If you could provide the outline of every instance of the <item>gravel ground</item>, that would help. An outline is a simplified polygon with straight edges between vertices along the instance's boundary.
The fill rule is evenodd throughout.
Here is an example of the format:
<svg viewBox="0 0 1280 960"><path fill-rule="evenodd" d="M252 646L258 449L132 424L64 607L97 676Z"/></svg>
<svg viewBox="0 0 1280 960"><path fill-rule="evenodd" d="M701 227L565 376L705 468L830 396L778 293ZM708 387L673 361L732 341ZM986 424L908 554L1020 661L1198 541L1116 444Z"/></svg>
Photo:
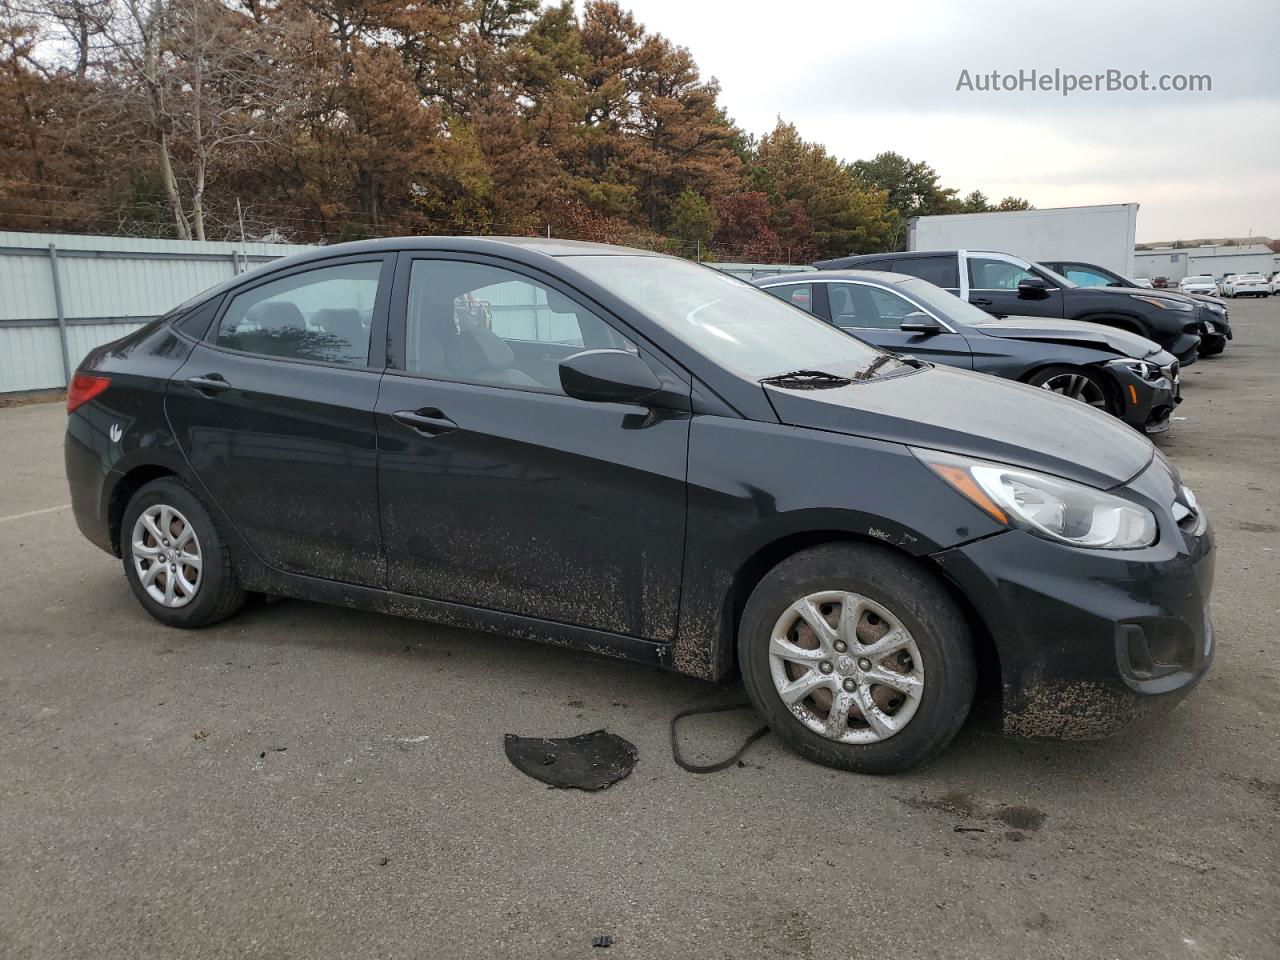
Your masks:
<svg viewBox="0 0 1280 960"><path fill-rule="evenodd" d="M767 736L738 768L699 778L673 765L667 741L669 716L694 702L731 699L735 692L583 654L290 600L256 607L220 627L187 634L150 621L129 594L119 564L80 538L69 511L61 464L62 408L49 404L0 410L0 958L380 957L1033 957L1274 958L1279 956L1280 650L1280 518L1275 504L1280 463L1280 299L1231 303L1238 338L1222 356L1187 369L1181 418L1162 443L1208 510L1218 536L1217 663L1204 685L1171 715L1118 739L1082 745L1004 740L990 713L976 715L944 758L912 775L869 779L808 765ZM503 757L502 735L566 736L602 727L635 741L641 758L631 778L600 794L550 790L518 773ZM722 756L755 724L750 715L693 719L686 739L695 758ZM616 940L607 953L590 945L602 933Z"/></svg>

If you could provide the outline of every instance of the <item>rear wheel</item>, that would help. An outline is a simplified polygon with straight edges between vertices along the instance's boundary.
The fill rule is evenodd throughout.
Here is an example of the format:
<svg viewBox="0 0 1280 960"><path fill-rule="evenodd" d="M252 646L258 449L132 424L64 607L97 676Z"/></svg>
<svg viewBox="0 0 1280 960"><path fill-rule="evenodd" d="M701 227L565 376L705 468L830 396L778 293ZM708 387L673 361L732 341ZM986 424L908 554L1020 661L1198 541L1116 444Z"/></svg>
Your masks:
<svg viewBox="0 0 1280 960"><path fill-rule="evenodd" d="M228 550L208 510L184 483L172 477L151 482L137 491L125 509L121 530L121 550L126 576L135 595L150 615L168 625L186 628L202 627L229 617L243 605L245 595L237 583Z"/></svg>
<svg viewBox="0 0 1280 960"><path fill-rule="evenodd" d="M756 708L783 742L806 758L828 766L865 773L894 773L924 762L942 750L961 728L971 705L976 683L976 669L968 627L960 611L936 579L896 552L872 545L831 544L800 552L775 567L754 590L744 612L737 640L744 685Z"/></svg>
<svg viewBox="0 0 1280 960"><path fill-rule="evenodd" d="M1107 383L1095 372L1086 368L1065 366L1052 366L1036 372L1026 380L1029 385L1039 387L1082 402L1108 413L1115 413Z"/></svg>

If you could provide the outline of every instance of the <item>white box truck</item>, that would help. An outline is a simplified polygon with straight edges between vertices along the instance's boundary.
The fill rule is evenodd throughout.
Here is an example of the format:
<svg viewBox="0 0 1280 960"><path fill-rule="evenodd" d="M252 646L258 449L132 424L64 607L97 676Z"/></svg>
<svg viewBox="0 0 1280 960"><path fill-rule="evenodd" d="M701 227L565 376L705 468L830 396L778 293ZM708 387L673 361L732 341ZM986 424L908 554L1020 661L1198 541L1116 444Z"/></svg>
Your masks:
<svg viewBox="0 0 1280 960"><path fill-rule="evenodd" d="M963 249L1007 252L1031 261L1056 260L1079 261L1098 264L1124 276L1133 276L1138 203L1087 206L915 217L908 221L908 250L940 250Z"/></svg>

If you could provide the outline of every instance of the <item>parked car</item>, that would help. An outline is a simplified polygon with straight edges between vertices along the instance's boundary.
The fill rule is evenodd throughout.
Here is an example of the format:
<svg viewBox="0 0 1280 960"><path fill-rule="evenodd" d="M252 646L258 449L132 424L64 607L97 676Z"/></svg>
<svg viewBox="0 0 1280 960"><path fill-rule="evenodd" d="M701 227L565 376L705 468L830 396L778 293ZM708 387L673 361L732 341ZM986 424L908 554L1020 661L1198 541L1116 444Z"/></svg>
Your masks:
<svg viewBox="0 0 1280 960"><path fill-rule="evenodd" d="M1153 281L1148 278L1133 278L1131 281L1132 285L1147 289L1154 289Z"/></svg>
<svg viewBox="0 0 1280 960"><path fill-rule="evenodd" d="M1260 273L1246 273L1229 276L1224 284L1224 295L1231 298L1244 296L1263 297L1268 297L1271 293L1270 283Z"/></svg>
<svg viewBox="0 0 1280 960"><path fill-rule="evenodd" d="M1157 277L1152 279L1152 287L1155 289L1165 289L1170 285L1167 277Z"/></svg>
<svg viewBox="0 0 1280 960"><path fill-rule="evenodd" d="M1226 303L1216 297L1184 289L1185 280L1179 283L1178 294L1198 304L1201 318L1199 357L1212 356L1222 353L1228 340L1233 337ZM1047 261L1044 265L1082 286L1102 286L1139 289L1139 281L1132 280L1098 265L1075 261ZM1217 292L1210 277L1202 277L1200 283L1193 285L1203 288L1207 285L1210 292Z"/></svg>
<svg viewBox="0 0 1280 960"><path fill-rule="evenodd" d="M1115 328L1085 322L1019 317L996 318L926 281L900 274L864 271L825 271L814 274L756 280L759 287L882 349L1022 382L1082 401L1150 434L1168 430L1179 398L1178 361L1152 341Z"/></svg>
<svg viewBox="0 0 1280 960"><path fill-rule="evenodd" d="M1182 698L1207 672L1214 652L1208 605L1216 551L1206 518L1173 466L1145 438L1110 416L1048 391L883 352L740 280L687 261L616 247L551 240L418 237L324 246L229 280L122 339L89 352L69 387L66 462L75 520L91 542L120 558L131 590L150 616L175 627L199 627L232 616L251 592L330 602L500 632L627 658L714 681L738 667L753 704L786 744L820 763L869 772L900 770L940 752L965 721L980 670L1000 685L1007 730L1032 735L1096 736ZM465 320L467 302L491 304L491 328Z"/></svg>
<svg viewBox="0 0 1280 960"><path fill-rule="evenodd" d="M1219 296L1227 296L1226 290L1229 283L1236 275L1234 274L1224 274L1215 279L1216 284Z"/></svg>
<svg viewBox="0 0 1280 960"><path fill-rule="evenodd" d="M1178 282L1178 292L1185 294L1194 294L1214 296L1219 292L1217 283L1211 275L1196 275L1186 277Z"/></svg>
<svg viewBox="0 0 1280 960"><path fill-rule="evenodd" d="M1280 271L1278 271L1272 275L1270 281L1270 289L1272 294L1275 295L1280 294Z"/></svg>
<svg viewBox="0 0 1280 960"><path fill-rule="evenodd" d="M1117 327L1153 340L1176 357L1184 368L1195 361L1198 353L1200 322L1196 305L1178 294L1152 291L1139 292L1103 287L1081 287L1041 265L1005 253L981 251L953 250L949 251L919 251L844 257L814 264L820 269L866 269L903 273L925 279L996 316L1036 316L1085 321Z"/></svg>

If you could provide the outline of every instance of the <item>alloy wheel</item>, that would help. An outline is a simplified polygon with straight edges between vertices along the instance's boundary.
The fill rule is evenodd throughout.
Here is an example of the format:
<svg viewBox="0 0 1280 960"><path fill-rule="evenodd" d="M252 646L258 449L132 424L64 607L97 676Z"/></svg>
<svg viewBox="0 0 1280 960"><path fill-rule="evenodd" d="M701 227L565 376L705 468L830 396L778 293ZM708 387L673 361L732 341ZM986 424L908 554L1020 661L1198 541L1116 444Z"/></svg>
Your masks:
<svg viewBox="0 0 1280 960"><path fill-rule="evenodd" d="M151 599L165 607L180 608L192 601L200 587L203 561L199 540L193 527L184 515L171 505L159 504L145 508L135 521L131 539L131 552L134 568L140 583Z"/></svg>
<svg viewBox="0 0 1280 960"><path fill-rule="evenodd" d="M1049 377L1041 386L1042 388L1085 403L1105 411L1109 405L1101 387L1093 380L1082 374L1065 372Z"/></svg>
<svg viewBox="0 0 1280 960"><path fill-rule="evenodd" d="M829 591L808 595L787 608L775 623L769 645L770 671L777 693L795 717L814 733L838 742L856 744L879 742L901 731L917 712L924 689L924 664L917 645L904 624L890 610L864 596L844 591Z"/></svg>

